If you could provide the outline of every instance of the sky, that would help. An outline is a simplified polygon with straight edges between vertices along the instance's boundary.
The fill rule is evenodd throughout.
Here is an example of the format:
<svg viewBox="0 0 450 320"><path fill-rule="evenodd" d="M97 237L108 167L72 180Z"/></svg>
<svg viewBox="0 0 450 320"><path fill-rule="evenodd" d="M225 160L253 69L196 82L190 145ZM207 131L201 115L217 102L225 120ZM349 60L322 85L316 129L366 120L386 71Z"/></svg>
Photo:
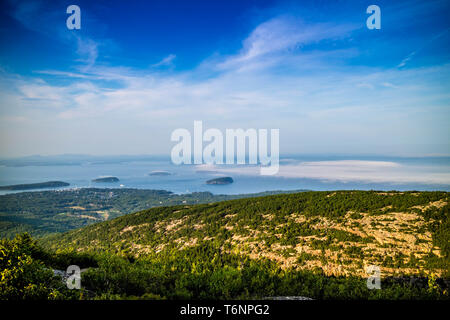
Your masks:
<svg viewBox="0 0 450 320"><path fill-rule="evenodd" d="M446 1L239 1L235 0L199 1L9 1L0 3L0 157L66 154L114 155L121 154L152 154L169 155L174 143L170 141L171 133L178 128L193 130L193 120L202 120L204 128L233 129L280 129L280 154L324 153L401 155L412 156L449 155L450 77L450 3ZM68 30L66 8L73 3L81 8L81 30ZM368 29L366 8L374 3L381 8L381 29Z"/></svg>

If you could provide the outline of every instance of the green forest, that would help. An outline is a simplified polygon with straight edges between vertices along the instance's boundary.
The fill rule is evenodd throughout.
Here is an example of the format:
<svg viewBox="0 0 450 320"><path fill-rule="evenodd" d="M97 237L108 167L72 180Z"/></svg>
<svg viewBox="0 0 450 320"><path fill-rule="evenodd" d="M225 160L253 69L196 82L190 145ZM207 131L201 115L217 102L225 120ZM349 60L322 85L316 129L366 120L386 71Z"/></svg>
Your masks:
<svg viewBox="0 0 450 320"><path fill-rule="evenodd" d="M19 233L27 232L34 237L41 237L49 234L63 232L82 227L101 221L111 219L126 214L154 207L176 205L184 203L188 204L207 203L239 198L266 195L264 194L283 193L278 191L244 195L214 195L209 192L196 192L188 194L176 194L163 190L149 190L122 188L107 189L103 188L84 188L71 190L23 192L4 195L0 195L0 238L12 238Z"/></svg>

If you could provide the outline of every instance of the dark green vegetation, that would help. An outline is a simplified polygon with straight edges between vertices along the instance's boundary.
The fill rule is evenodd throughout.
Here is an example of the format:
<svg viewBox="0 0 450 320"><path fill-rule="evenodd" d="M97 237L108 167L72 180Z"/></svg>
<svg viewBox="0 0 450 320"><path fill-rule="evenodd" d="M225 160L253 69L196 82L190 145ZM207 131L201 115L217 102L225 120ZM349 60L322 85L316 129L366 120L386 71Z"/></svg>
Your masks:
<svg viewBox="0 0 450 320"><path fill-rule="evenodd" d="M182 204L206 203L256 195L238 195L229 196L216 195L206 192L178 195L162 190L150 190L130 189L124 188L116 189L84 188L72 190L29 192L10 194L0 196L0 238L13 238L17 233L28 232L36 238L50 233L63 232L98 222L108 220L125 214L158 206L166 206ZM271 194L268 192L257 195Z"/></svg>
<svg viewBox="0 0 450 320"><path fill-rule="evenodd" d="M101 178L97 178L92 180L92 182L101 183L110 183L119 182L120 180L116 177L103 177Z"/></svg>
<svg viewBox="0 0 450 320"><path fill-rule="evenodd" d="M65 268L69 265L74 264L78 264L81 266L96 266L96 261L87 255L76 254L72 253L68 254L62 253L57 255L47 252L40 247L33 241L29 235L25 234L16 236L15 240L0 240L0 299L16 300L21 299L78 299L82 297L82 292L74 290L69 290L66 285L62 282L60 277L54 276L53 272L50 266L54 267Z"/></svg>
<svg viewBox="0 0 450 320"><path fill-rule="evenodd" d="M320 299L448 299L448 294L434 277L430 277L424 285L416 285L403 281L383 280L381 290L368 290L366 284L366 280L355 276L343 277L326 276L323 272L302 271L291 269L282 269L275 262L265 259L253 259L225 251L214 243L206 242L182 250L170 249L157 254L153 253L137 259L130 256L117 255L106 252L100 253L82 254L71 251L61 251L53 253L43 249L27 235L21 235L12 240L0 240L0 299L188 299L248 299L269 297L298 295ZM68 290L57 276L52 275L52 268L60 269L73 264L89 269L81 275L81 290Z"/></svg>
<svg viewBox="0 0 450 320"><path fill-rule="evenodd" d="M151 176L167 176L171 175L171 173L167 171L153 171L148 174Z"/></svg>
<svg viewBox="0 0 450 320"><path fill-rule="evenodd" d="M217 185L224 185L233 183L233 179L230 177L219 177L221 178L216 178L206 181L206 183L212 185L210 184Z"/></svg>
<svg viewBox="0 0 450 320"><path fill-rule="evenodd" d="M35 183L27 184L23 184L4 186L0 186L0 190L27 190L38 189L51 188L55 188L69 186L70 184L65 182L59 181L48 181L50 182Z"/></svg>

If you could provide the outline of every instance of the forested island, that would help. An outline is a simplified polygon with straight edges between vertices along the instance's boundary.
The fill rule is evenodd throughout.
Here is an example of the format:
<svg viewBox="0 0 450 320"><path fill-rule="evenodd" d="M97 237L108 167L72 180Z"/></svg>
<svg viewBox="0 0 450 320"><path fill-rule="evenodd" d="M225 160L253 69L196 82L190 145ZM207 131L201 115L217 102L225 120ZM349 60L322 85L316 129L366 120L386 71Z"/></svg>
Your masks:
<svg viewBox="0 0 450 320"><path fill-rule="evenodd" d="M36 183L25 184L21 184L5 186L0 186L0 190L7 190L11 191L16 190L26 190L39 189L52 188L65 187L70 185L71 184L65 182L59 181L50 181L46 182Z"/></svg>
<svg viewBox="0 0 450 320"><path fill-rule="evenodd" d="M162 171L153 171L149 173L149 176L168 176L172 174L170 172L161 170Z"/></svg>
<svg viewBox="0 0 450 320"><path fill-rule="evenodd" d="M233 179L230 177L221 177L212 179L206 181L206 184L213 185L225 185L233 183Z"/></svg>
<svg viewBox="0 0 450 320"><path fill-rule="evenodd" d="M99 183L110 183L119 182L120 180L116 177L100 177L102 178L97 178L92 180L92 182Z"/></svg>

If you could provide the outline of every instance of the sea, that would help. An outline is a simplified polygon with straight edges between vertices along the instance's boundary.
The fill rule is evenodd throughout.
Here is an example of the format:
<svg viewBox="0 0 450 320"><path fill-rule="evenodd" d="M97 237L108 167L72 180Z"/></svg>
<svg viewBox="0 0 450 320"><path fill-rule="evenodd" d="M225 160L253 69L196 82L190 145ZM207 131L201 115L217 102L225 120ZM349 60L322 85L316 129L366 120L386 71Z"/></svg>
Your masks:
<svg viewBox="0 0 450 320"><path fill-rule="evenodd" d="M174 165L169 158L162 156L103 156L64 155L60 156L33 156L22 158L0 160L0 186L34 183L49 181L65 181L71 186L55 189L59 190L79 188L132 188L165 190L180 194L209 191L214 194L244 194L268 191L305 190L385 190L450 191L450 157L439 156L417 157L405 157L346 155L286 155L280 158L279 173L272 175L261 175L260 167L256 165ZM205 183L210 179L226 176L232 177L233 183L225 185L213 185ZM119 181L112 183L95 183L93 179L110 176L118 177ZM0 194L4 194L24 191L13 191L1 190ZM155 175L151 173L164 171L167 175Z"/></svg>

